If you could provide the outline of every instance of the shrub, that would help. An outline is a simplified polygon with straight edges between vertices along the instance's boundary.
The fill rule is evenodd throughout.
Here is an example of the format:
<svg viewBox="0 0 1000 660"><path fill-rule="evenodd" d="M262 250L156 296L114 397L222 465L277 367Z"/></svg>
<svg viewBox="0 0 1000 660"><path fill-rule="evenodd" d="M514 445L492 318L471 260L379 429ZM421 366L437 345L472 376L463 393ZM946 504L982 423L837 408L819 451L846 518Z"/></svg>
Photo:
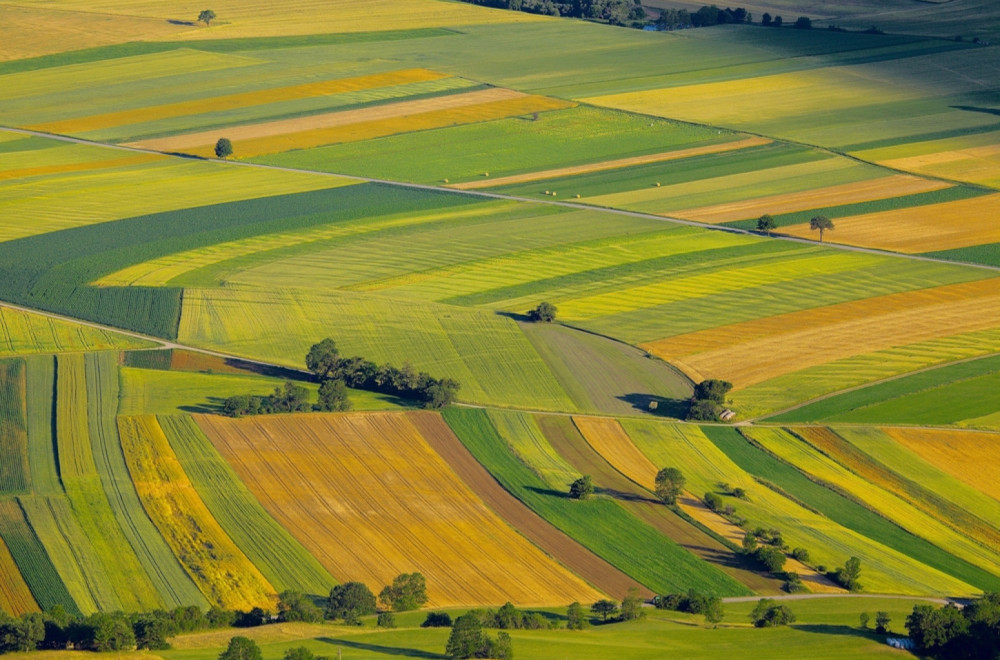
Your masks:
<svg viewBox="0 0 1000 660"><path fill-rule="evenodd" d="M452 620L450 616L447 612L429 612L420 627L452 627Z"/></svg>
<svg viewBox="0 0 1000 660"><path fill-rule="evenodd" d="M390 612L383 612L378 614L377 627L389 629L396 628L396 621L394 613Z"/></svg>
<svg viewBox="0 0 1000 660"><path fill-rule="evenodd" d="M594 487L590 475L585 475L571 483L569 494L571 498L575 499L586 500L594 493Z"/></svg>
<svg viewBox="0 0 1000 660"><path fill-rule="evenodd" d="M749 617L754 626L759 628L780 626L792 623L796 620L794 613L785 605L778 603L772 599L760 599Z"/></svg>

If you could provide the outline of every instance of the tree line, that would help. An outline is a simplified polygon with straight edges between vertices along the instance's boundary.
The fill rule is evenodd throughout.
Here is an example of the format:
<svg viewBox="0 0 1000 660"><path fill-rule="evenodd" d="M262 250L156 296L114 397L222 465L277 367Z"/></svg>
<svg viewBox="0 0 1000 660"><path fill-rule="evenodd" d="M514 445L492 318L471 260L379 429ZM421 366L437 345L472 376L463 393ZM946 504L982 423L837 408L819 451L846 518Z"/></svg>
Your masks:
<svg viewBox="0 0 1000 660"><path fill-rule="evenodd" d="M951 603L939 608L924 604L914 606L912 613L908 615L905 624L917 650L922 654L938 660L965 660L994 659L1000 657L1000 593L986 593L981 598L974 600L960 609Z"/></svg>
<svg viewBox="0 0 1000 660"><path fill-rule="evenodd" d="M644 21L646 15L640 0L462 0L472 4L545 15L590 19L606 21L611 24L622 26Z"/></svg>

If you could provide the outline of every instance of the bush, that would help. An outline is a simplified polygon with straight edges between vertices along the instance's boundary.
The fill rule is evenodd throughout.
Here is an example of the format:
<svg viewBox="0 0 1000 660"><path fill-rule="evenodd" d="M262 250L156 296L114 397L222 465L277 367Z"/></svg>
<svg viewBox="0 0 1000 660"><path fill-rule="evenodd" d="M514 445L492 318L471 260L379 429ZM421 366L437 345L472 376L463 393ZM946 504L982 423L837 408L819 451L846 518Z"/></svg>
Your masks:
<svg viewBox="0 0 1000 660"><path fill-rule="evenodd" d="M794 622L796 618L793 612L786 605L780 604L773 600L765 598L760 600L749 615L749 617L754 626L760 628L787 625Z"/></svg>
<svg viewBox="0 0 1000 660"><path fill-rule="evenodd" d="M554 305L548 302L541 302L538 306L528 312L528 315L531 320L535 322L552 322L556 319L557 309Z"/></svg>
<svg viewBox="0 0 1000 660"><path fill-rule="evenodd" d="M594 487L590 475L584 475L584 476L576 480L571 484L569 494L571 498L575 499L586 500L594 493Z"/></svg>
<svg viewBox="0 0 1000 660"><path fill-rule="evenodd" d="M809 553L807 549L799 547L792 550L791 556L798 561L804 563L808 563L810 559Z"/></svg>
<svg viewBox="0 0 1000 660"><path fill-rule="evenodd" d="M711 510L715 512L718 512L722 510L724 506L724 502L720 496L713 492L707 492L704 497L703 500L706 506Z"/></svg>
<svg viewBox="0 0 1000 660"><path fill-rule="evenodd" d="M332 589L329 596L325 613L326 619L342 619L349 624L359 624L361 616L370 615L376 613L376 600L374 595L365 584L358 582L348 582L337 586Z"/></svg>
<svg viewBox="0 0 1000 660"><path fill-rule="evenodd" d="M429 612L420 627L452 627L452 620L450 616L447 612Z"/></svg>
<svg viewBox="0 0 1000 660"><path fill-rule="evenodd" d="M383 612L378 614L377 627L389 629L396 628L396 621L394 613L390 612Z"/></svg>

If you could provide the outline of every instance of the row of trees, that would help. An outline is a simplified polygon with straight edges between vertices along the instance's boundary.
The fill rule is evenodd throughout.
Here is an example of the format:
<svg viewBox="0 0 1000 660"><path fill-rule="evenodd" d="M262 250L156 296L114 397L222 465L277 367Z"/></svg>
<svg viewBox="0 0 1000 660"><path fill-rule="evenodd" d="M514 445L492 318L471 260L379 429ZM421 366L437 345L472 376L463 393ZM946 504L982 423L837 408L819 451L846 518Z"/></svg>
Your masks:
<svg viewBox="0 0 1000 660"><path fill-rule="evenodd" d="M390 612L400 612L418 609L427 603L426 582L424 576L418 572L397 575L390 585L385 586L379 594L377 601L373 592L363 583L354 581L341 584L332 589L328 598L324 615L326 619L341 620L350 625L360 625L360 617L375 614L378 610L377 603ZM391 618L380 619L380 624L384 627L390 627Z"/></svg>
<svg viewBox="0 0 1000 660"><path fill-rule="evenodd" d="M940 660L968 660L1000 657L1000 593L987 593L981 598L973 601L960 609L951 603L936 609L930 605L916 605L907 617L905 625L912 640L921 654Z"/></svg>
<svg viewBox="0 0 1000 660"><path fill-rule="evenodd" d="M463 0L472 4L539 14L601 20L606 21L613 25L626 25L643 21L646 15L640 0Z"/></svg>
<svg viewBox="0 0 1000 660"><path fill-rule="evenodd" d="M424 372L419 372L406 362L400 369L388 363L380 365L360 357L341 357L333 339L327 338L310 347L305 359L307 369L319 380L321 399L325 387L332 389L351 388L380 392L418 401L426 408L440 408L452 403L460 388L460 383L450 378L437 379Z"/></svg>
<svg viewBox="0 0 1000 660"><path fill-rule="evenodd" d="M732 9L728 8L722 9L715 5L709 5L700 7L696 12L690 12L685 9L662 9L656 24L660 29L671 30L692 27L705 27L724 24L739 24L752 22L752 14L743 8Z"/></svg>
<svg viewBox="0 0 1000 660"><path fill-rule="evenodd" d="M820 232L820 242L823 242L825 230L834 230L834 224L827 216L819 215L810 219L810 230ZM773 230L777 228L777 224L773 217L768 214L764 214L757 219L756 226L756 231L763 233L770 237Z"/></svg>
<svg viewBox="0 0 1000 660"><path fill-rule="evenodd" d="M240 417L252 415L315 411L345 411L350 409L351 404L347 396L347 389L343 382L323 383L320 388L318 403L309 404L309 390L288 380L283 387L276 387L272 394L263 396L250 394L236 395L227 398L223 405L223 413L232 417Z"/></svg>

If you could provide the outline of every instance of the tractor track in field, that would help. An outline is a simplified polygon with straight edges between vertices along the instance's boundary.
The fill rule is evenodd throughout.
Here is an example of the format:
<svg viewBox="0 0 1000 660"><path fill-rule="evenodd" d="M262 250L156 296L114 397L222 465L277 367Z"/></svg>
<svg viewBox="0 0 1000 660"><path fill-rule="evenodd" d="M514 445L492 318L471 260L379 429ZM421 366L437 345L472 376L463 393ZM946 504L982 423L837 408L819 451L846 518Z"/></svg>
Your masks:
<svg viewBox="0 0 1000 660"><path fill-rule="evenodd" d="M197 161L222 163L234 166L351 180L366 183L374 183L423 191L463 195L487 199L546 205L577 210L593 211L627 217L637 218L740 235L762 237L758 232L732 227L715 225L667 216L564 201L542 200L481 190L461 190L445 186L404 182L377 178L239 161L206 158L118 144L112 144L64 135L7 126L0 126L5 131L77 144L107 148L136 153L157 155ZM1000 267L968 262L953 261L921 255L907 254L877 249L831 243L822 243L808 239L778 234L772 234L771 239L812 246L820 245L833 249L857 253L869 254L956 266L964 266L1000 273Z"/></svg>

